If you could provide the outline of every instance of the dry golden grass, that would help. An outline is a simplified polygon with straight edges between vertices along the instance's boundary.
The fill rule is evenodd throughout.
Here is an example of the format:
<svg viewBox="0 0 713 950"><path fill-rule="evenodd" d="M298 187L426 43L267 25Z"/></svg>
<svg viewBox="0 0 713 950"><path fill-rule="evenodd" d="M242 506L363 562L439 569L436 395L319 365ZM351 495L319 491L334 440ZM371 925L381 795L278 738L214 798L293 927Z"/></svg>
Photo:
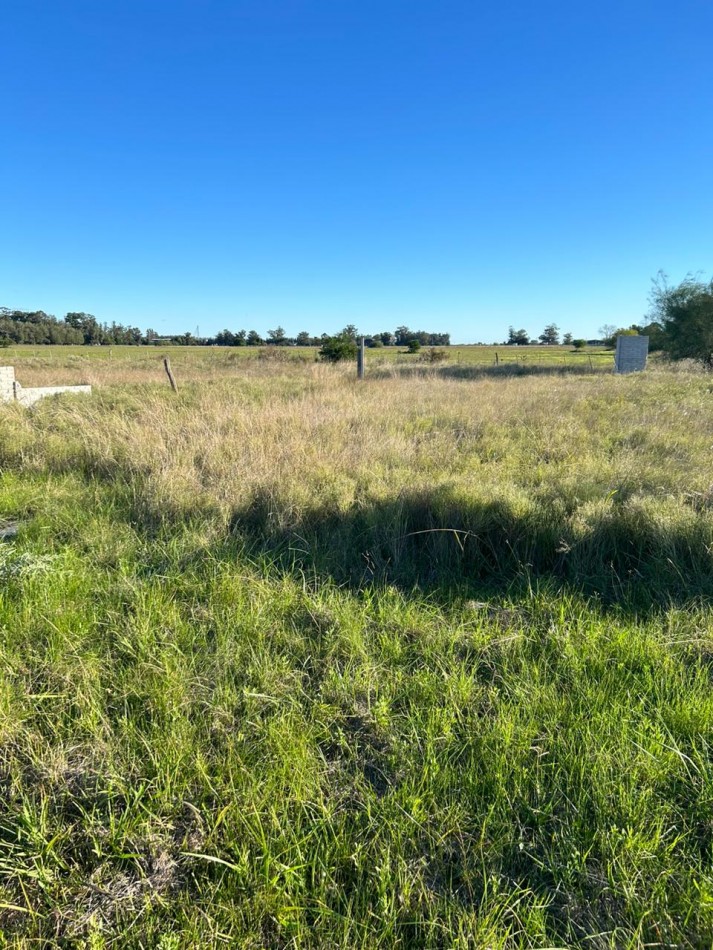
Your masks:
<svg viewBox="0 0 713 950"><path fill-rule="evenodd" d="M255 361L191 367L176 397L163 379L137 386L126 385L146 367L104 362L93 397L41 402L32 414L13 408L3 410L3 457L38 471L79 467L92 473L137 478L148 506L155 511L204 508L224 517L258 497L271 499L271 515L280 524L297 524L307 508L339 511L418 491L436 494L441 489L483 501L500 497L525 506L555 499L570 513L589 504L608 504L615 495L660 501L704 495L709 489L708 454L713 438L713 422L707 378L698 374L659 370L626 379L603 374L454 378L452 368L411 372L388 367L361 385L353 379L353 368Z"/></svg>

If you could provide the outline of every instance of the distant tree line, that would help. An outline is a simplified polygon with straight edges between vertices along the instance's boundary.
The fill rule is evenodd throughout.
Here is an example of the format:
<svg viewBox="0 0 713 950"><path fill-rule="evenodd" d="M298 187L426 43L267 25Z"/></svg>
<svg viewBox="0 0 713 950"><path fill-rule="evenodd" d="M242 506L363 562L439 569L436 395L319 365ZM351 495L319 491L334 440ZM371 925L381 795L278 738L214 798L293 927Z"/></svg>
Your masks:
<svg viewBox="0 0 713 950"><path fill-rule="evenodd" d="M325 333L318 336L311 335L306 330L290 338L280 326L273 330L268 330L266 338L262 338L255 330L234 332L226 329L219 332L215 337L200 341L210 345L229 346L259 346L266 345L289 346L322 346L328 339L341 338L356 341L362 335L355 325L350 324L338 333L332 335ZM385 346L407 346L416 339L422 346L450 346L450 333L437 333L420 330L412 330L406 326L400 326L394 331L388 331L372 334L364 334L366 346L375 348Z"/></svg>
<svg viewBox="0 0 713 950"><path fill-rule="evenodd" d="M41 311L23 311L2 307L0 311L0 346L13 344L96 345L155 345L258 346L322 346L331 336L325 333L316 337L304 330L293 337L288 336L282 327L271 330L263 337L255 330L223 330L211 337L199 337L189 333L161 335L151 328L144 332L138 328L115 323L101 323L94 315L82 312L69 312L61 319ZM365 335L365 344L370 347L393 346L410 346L414 340L423 346L450 346L450 334L413 330L406 326L399 326L396 330ZM336 335L356 341L360 334L355 325L349 325Z"/></svg>
<svg viewBox="0 0 713 950"><path fill-rule="evenodd" d="M87 345L100 344L120 344L137 345L148 342L147 336L139 328L117 324L101 324L93 315L81 312L68 312L63 319L59 319L42 311L22 311L1 307L0 312L0 345L19 344Z"/></svg>
<svg viewBox="0 0 713 950"><path fill-rule="evenodd" d="M568 332L563 334L560 342L560 328L553 323L546 326L541 334L536 338L531 338L526 330L522 329L517 330L510 326L508 333L508 339L504 341L504 345L559 345L561 341L563 345L572 345L574 342L572 333Z"/></svg>
<svg viewBox="0 0 713 950"><path fill-rule="evenodd" d="M665 349L665 342L662 323L651 319L640 324L632 324L628 327L618 328L613 324L607 324L599 328L600 339L596 340L575 339L570 332L565 333L560 337L559 327L555 324L548 324L539 336L531 338L526 330L509 328L508 338L504 341L503 345L515 345L519 346L538 345L570 345L577 349L582 349L589 343L596 343L611 348L616 347L616 337L622 335L648 335L650 339L649 349L652 351Z"/></svg>

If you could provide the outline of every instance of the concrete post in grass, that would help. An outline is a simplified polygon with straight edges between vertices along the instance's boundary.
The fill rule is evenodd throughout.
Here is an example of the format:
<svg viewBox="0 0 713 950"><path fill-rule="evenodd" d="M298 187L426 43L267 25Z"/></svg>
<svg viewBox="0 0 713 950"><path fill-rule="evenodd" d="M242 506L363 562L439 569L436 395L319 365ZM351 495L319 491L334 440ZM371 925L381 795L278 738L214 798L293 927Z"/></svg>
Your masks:
<svg viewBox="0 0 713 950"><path fill-rule="evenodd" d="M365 371L365 347L364 336L361 336L358 343L357 356L357 376L358 380L363 380Z"/></svg>

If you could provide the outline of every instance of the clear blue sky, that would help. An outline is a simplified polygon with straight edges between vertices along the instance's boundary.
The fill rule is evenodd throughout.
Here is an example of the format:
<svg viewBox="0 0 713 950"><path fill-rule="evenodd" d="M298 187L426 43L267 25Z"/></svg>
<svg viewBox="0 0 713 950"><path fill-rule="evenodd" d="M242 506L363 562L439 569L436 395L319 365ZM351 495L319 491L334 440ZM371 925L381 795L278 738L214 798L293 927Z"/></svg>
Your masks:
<svg viewBox="0 0 713 950"><path fill-rule="evenodd" d="M454 342L503 340L510 324L537 334L551 320L576 335L593 336L604 322L625 326L645 313L651 279L661 267L677 282L689 271L713 271L713 3L709 0L502 0L492 3L445 0L4 0L0 13L3 47L0 87L0 305L56 313L75 310L161 332L284 327L288 333L335 331L350 322L369 332L397 327L451 331Z"/></svg>

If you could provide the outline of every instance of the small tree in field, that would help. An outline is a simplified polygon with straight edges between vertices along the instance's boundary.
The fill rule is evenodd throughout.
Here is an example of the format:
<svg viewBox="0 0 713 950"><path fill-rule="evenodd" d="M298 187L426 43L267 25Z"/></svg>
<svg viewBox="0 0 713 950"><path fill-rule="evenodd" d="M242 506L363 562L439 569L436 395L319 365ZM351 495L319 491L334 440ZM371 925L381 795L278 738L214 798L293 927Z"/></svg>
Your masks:
<svg viewBox="0 0 713 950"><path fill-rule="evenodd" d="M417 339L411 339L408 344L408 352L412 354L418 353L421 348L421 342Z"/></svg>
<svg viewBox="0 0 713 950"><path fill-rule="evenodd" d="M583 339L575 339L571 342L575 350L580 351L584 349L587 345L587 341Z"/></svg>
<svg viewBox="0 0 713 950"><path fill-rule="evenodd" d="M713 369L713 279L707 282L696 280L690 274L677 286L669 286L664 274L660 273L650 296L651 308L649 316L652 324L657 324L662 328L660 344L662 349L673 359L692 359L700 361L709 369Z"/></svg>
<svg viewBox="0 0 713 950"><path fill-rule="evenodd" d="M326 361L334 363L344 360L355 359L357 352L357 345L354 339L343 334L337 336L327 337L322 343L319 353L319 357Z"/></svg>

